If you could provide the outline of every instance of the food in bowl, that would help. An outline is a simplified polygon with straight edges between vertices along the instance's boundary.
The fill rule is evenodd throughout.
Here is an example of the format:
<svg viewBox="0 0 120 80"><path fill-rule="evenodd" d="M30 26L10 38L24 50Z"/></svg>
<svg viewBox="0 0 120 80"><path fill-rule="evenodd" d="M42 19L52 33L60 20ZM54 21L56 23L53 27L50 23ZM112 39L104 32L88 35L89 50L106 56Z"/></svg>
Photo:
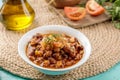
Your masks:
<svg viewBox="0 0 120 80"><path fill-rule="evenodd" d="M33 67L37 70L39 70L39 71L48 75L61 75L66 73L76 68L81 67L81 65L85 63L88 60L91 53L91 45L88 39L84 34L77 30L66 26L60 25L47 25L45 26L41 26L32 30L31 30L22 36L18 43L18 52L22 59L27 63ZM64 68L50 68L42 67L38 65L37 65L30 60L26 54L27 45L28 45L33 36L38 33L44 35L44 34L48 34L52 33L53 32L64 34L67 35L71 37L71 36L77 39L78 40L80 45L83 45L84 52L82 58L75 64L71 66Z"/></svg>
<svg viewBox="0 0 120 80"><path fill-rule="evenodd" d="M26 49L26 54L27 56L31 61L39 66L47 68L59 69L60 68L66 68L71 66L77 63L82 59L84 52L84 48L82 44L77 40L77 38L61 33L51 33L43 34L37 33L37 34L32 37L32 38L28 43Z"/></svg>

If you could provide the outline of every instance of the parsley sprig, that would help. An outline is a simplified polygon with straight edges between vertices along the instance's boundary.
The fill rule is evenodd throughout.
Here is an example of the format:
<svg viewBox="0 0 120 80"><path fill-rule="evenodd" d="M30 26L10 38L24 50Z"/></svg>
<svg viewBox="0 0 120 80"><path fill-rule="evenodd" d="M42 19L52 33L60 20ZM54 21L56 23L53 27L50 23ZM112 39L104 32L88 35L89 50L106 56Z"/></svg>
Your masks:
<svg viewBox="0 0 120 80"><path fill-rule="evenodd" d="M111 15L112 21L114 24L116 28L120 29L120 0L96 0L100 5L104 5L105 2L109 2L113 4L110 6L105 6L106 9L109 13Z"/></svg>

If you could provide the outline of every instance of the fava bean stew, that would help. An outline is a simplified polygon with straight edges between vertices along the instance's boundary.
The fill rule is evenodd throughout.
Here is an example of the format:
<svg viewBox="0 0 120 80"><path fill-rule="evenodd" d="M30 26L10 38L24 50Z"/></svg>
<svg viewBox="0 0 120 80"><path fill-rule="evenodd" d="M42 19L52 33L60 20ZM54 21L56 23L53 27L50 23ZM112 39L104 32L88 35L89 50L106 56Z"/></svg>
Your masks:
<svg viewBox="0 0 120 80"><path fill-rule="evenodd" d="M55 33L43 34L37 33L37 34L33 36L31 40L29 42L26 48L26 53L29 59L34 63L42 67L49 68L57 69L61 68L65 68L71 66L75 64L82 59L84 53L84 49L83 47L78 40L74 37L69 36L65 34Z"/></svg>

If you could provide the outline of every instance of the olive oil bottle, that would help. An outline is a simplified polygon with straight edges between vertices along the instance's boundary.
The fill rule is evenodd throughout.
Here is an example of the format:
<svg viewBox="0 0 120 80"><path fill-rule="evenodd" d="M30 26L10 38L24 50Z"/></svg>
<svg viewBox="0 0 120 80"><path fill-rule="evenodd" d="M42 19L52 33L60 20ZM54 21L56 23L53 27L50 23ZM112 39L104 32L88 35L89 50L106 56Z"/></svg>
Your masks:
<svg viewBox="0 0 120 80"><path fill-rule="evenodd" d="M34 19L35 13L33 9L30 5L27 0L5 0L3 5L0 11L0 19L3 24L4 24L7 29L14 30L19 30L24 29L30 26L32 23Z"/></svg>

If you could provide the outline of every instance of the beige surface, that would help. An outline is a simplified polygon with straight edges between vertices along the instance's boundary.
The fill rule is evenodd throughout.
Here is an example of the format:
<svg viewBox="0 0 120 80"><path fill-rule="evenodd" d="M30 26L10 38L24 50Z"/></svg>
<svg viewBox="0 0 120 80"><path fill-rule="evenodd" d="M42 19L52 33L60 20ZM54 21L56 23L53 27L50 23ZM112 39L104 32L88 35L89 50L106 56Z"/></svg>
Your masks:
<svg viewBox="0 0 120 80"><path fill-rule="evenodd" d="M32 2L32 4L36 12L36 17L35 21L32 26L28 29L21 31L17 32L13 31L9 31L4 28L2 24L0 24L0 66L9 71L13 73L21 76L24 77L37 79L48 80L74 80L79 78L83 78L95 75L101 72L105 71L111 67L119 61L120 61L120 30L114 28L114 26L109 22L107 22L92 26L79 29L77 30L79 30L85 34L89 39L92 45L92 53L89 60L83 65L80 67L64 75L51 77L53 76L51 76L45 75L34 69L29 65L22 60L18 54L17 49L18 40L20 39L23 34L24 34L29 30L36 27L43 25L53 24L66 25L57 15L57 14L52 11L54 10L49 10L47 5L45 2L45 0L31 0Z"/></svg>

